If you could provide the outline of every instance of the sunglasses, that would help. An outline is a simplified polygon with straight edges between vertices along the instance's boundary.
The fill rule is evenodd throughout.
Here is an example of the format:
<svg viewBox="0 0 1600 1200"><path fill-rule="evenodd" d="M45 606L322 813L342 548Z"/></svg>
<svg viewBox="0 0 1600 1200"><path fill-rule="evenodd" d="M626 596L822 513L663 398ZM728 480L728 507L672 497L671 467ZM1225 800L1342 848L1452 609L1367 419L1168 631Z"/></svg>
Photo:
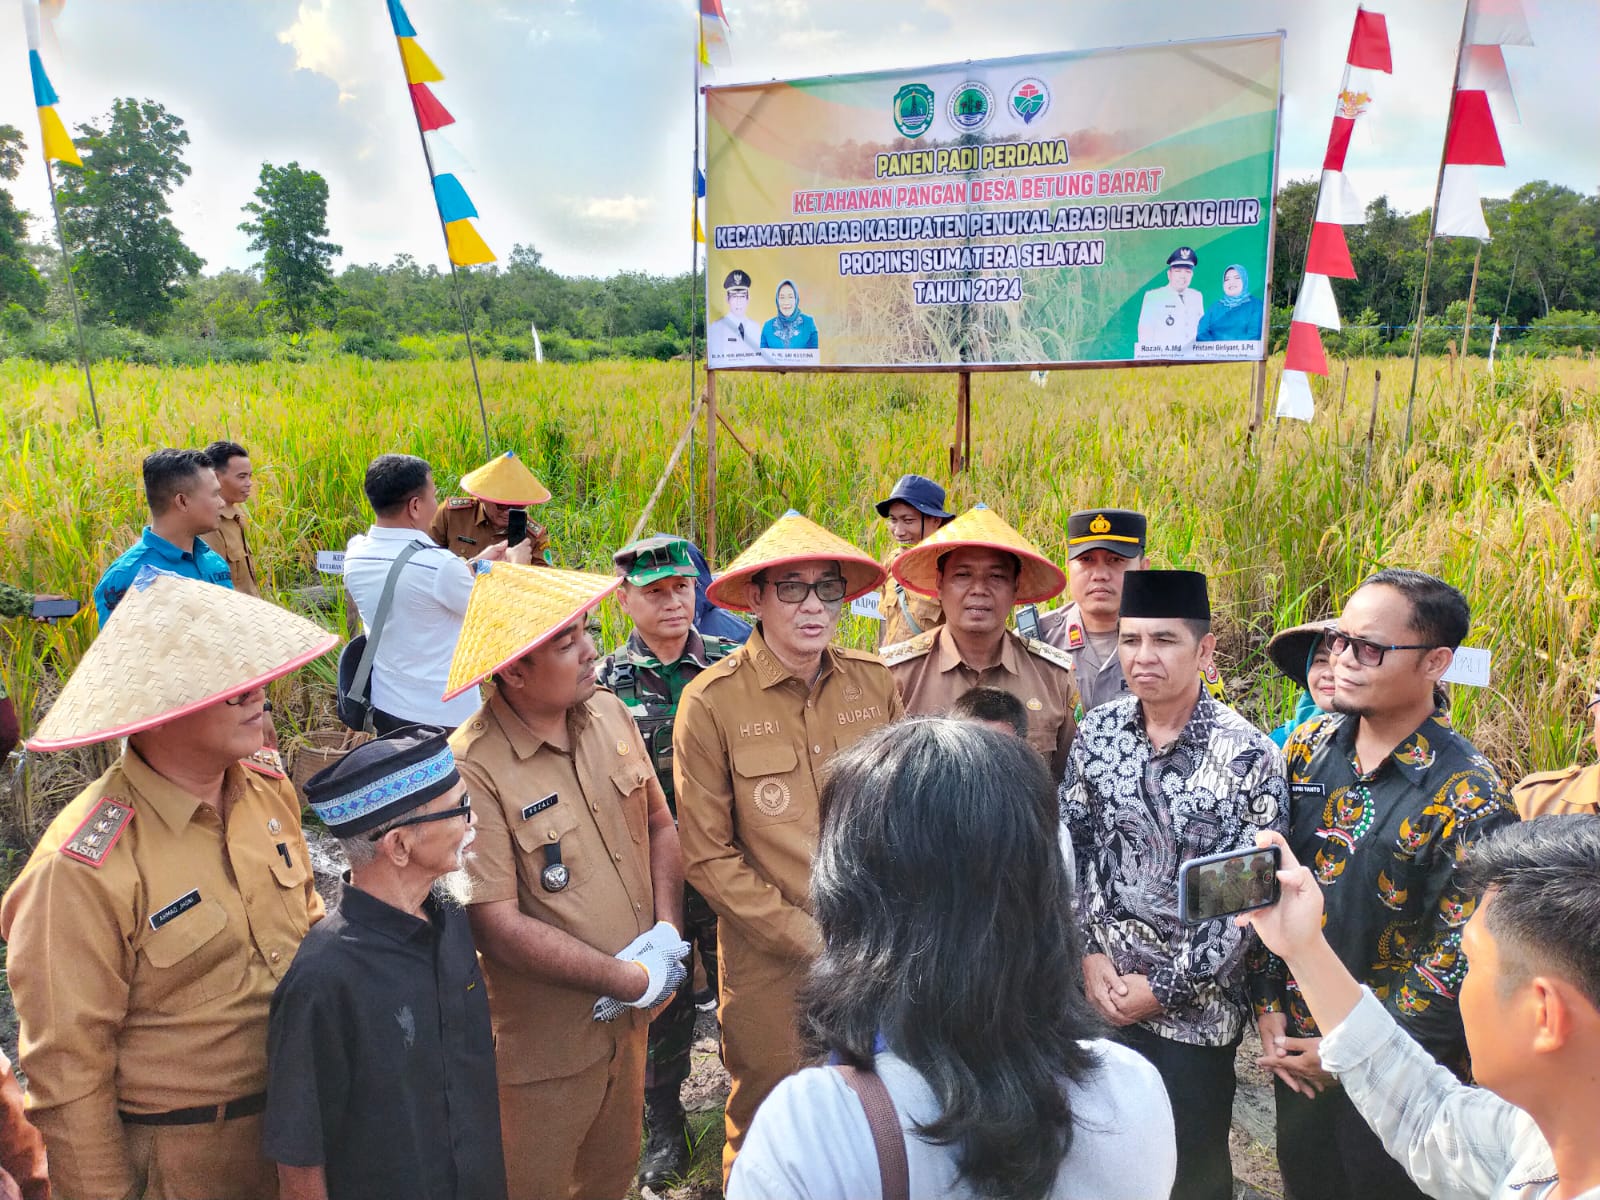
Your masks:
<svg viewBox="0 0 1600 1200"><path fill-rule="evenodd" d="M771 586L780 601L793 605L803 603L810 593L814 592L822 603L835 603L842 600L847 590L847 582L841 577L828 577L811 583L795 580L780 581L766 586Z"/></svg>
<svg viewBox="0 0 1600 1200"><path fill-rule="evenodd" d="M1438 647L1434 644L1383 644L1352 636L1336 630L1328 632L1326 639L1331 657L1338 657L1347 647L1351 648L1359 664L1368 667L1380 667L1387 652L1402 650L1430 650Z"/></svg>
<svg viewBox="0 0 1600 1200"><path fill-rule="evenodd" d="M369 840L376 842L389 832L403 827L463 817L470 818L471 803L469 795L463 794L458 806L443 811L412 816L395 821L382 830L369 835Z"/></svg>

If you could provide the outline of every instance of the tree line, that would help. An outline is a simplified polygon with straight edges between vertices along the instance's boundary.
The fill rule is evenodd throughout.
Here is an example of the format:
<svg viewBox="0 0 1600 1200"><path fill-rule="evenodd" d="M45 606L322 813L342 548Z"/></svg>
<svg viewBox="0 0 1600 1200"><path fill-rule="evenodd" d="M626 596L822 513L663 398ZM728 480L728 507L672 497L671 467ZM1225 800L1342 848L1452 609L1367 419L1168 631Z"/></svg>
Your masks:
<svg viewBox="0 0 1600 1200"><path fill-rule="evenodd" d="M75 140L84 166L57 164L59 198L74 282L83 298L93 354L153 362L288 357L327 347L375 358L461 353L460 312L449 274L401 253L389 263L332 265L342 248L328 239L326 179L298 163L262 163L258 187L241 206L240 230L259 259L250 269L207 273L171 219L170 198L189 175L185 123L155 100L123 98L104 117L81 124ZM671 276L626 271L606 278L564 276L546 268L533 246L516 245L505 262L460 272L463 308L485 354L514 359L532 357L531 325L539 329L546 357L559 360L607 356L666 358L683 353L704 330L689 272ZM1476 294L1473 350L1482 351L1494 320L1527 349L1600 348L1600 196L1537 180L1483 206L1493 239L1484 245ZM1331 338L1330 349L1364 353L1402 352L1408 347L1422 279L1429 212L1401 213L1380 196L1367 206L1366 223L1345 230L1358 279L1333 282L1346 329ZM76 354L59 252L53 244L28 241L28 218L0 185L0 353L68 359ZM1291 180L1278 191L1271 304L1279 341L1286 330L1316 208L1317 181ZM1429 280L1425 349L1441 352L1461 324L1479 243L1470 239L1438 238ZM0 124L0 182L15 179L26 144L19 129Z"/></svg>

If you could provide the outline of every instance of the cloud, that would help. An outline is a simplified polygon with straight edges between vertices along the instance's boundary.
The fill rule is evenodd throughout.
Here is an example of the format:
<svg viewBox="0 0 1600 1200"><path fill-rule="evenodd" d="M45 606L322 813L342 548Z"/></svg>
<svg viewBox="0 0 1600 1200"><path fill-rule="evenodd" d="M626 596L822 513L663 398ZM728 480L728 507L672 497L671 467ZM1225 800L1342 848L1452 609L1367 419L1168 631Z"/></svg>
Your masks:
<svg viewBox="0 0 1600 1200"><path fill-rule="evenodd" d="M572 215L585 222L597 225L618 226L635 226L647 219L655 209L655 201L648 197L642 197L629 194L615 197L600 197L574 198L568 201Z"/></svg>
<svg viewBox="0 0 1600 1200"><path fill-rule="evenodd" d="M360 66L361 60L349 53L352 42L349 29L340 29L336 23L332 0L300 0L294 22L276 35L279 42L291 47L295 54L295 68L330 78L338 87L340 104L355 99L360 84L365 82Z"/></svg>

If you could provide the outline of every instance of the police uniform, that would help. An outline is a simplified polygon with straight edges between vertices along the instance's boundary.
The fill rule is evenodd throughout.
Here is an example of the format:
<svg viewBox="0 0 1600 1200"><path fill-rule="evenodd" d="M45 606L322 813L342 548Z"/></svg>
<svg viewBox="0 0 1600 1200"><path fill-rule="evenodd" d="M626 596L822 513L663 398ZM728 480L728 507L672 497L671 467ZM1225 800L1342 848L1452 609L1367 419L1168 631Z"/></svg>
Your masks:
<svg viewBox="0 0 1600 1200"><path fill-rule="evenodd" d="M267 1200L276 1195L276 1173L259 1150L267 1075L266 1036L270 996L324 905L315 891L295 792L267 754L226 771L223 816L156 772L131 748L55 818L0 907L0 935L8 944L8 976L21 1023L22 1065L28 1076L32 1119L46 1139L53 1194L71 1200L127 1196Z"/></svg>
<svg viewBox="0 0 1600 1200"><path fill-rule="evenodd" d="M652 804L665 803L637 728L621 700L601 691L569 713L570 751L551 746L534 735L491 684L487 703L449 739L472 799L479 827L470 862L474 905L515 899L521 912L606 953L613 954L655 924L648 817ZM622 1197L629 1188L638 1152L646 1046L647 1013L632 1008L610 1023L593 1019L594 994L537 978L485 956L500 1095L502 1135L511 1198Z"/></svg>
<svg viewBox="0 0 1600 1200"><path fill-rule="evenodd" d="M1169 284L1144 292L1138 327L1138 341L1141 348L1189 348L1194 342L1205 307L1201 293L1190 286L1180 290ZM1198 265L1197 254L1188 247L1180 247L1168 256L1167 265L1194 268Z"/></svg>
<svg viewBox="0 0 1600 1200"><path fill-rule="evenodd" d="M246 532L248 518L243 509L236 505L229 505L222 511L219 528L215 531L201 535L202 540L226 561L234 589L245 594L259 597L260 593L253 555L250 549Z"/></svg>
<svg viewBox="0 0 1600 1200"><path fill-rule="evenodd" d="M1579 813L1593 815L1600 811L1600 763L1586 767L1573 766L1560 770L1529 774L1511 789L1511 798L1524 821L1547 815Z"/></svg>
<svg viewBox="0 0 1600 1200"><path fill-rule="evenodd" d="M960 696L977 687L997 688L1019 698L1028 712L1028 741L1050 763L1056 776L1062 773L1077 728L1074 713L1078 701L1070 655L1038 640L1024 638L1008 630L1003 635L998 663L983 669L972 668L963 660L947 625L885 649L882 656L898 688L908 715L943 715Z"/></svg>
<svg viewBox="0 0 1600 1200"><path fill-rule="evenodd" d="M472 496L450 498L439 506L429 528L429 534L437 544L465 559L475 558L492 544L506 540L506 528L496 529L489 521L483 504ZM529 519L527 538L536 560L550 561L548 528Z"/></svg>
<svg viewBox="0 0 1600 1200"><path fill-rule="evenodd" d="M686 877L705 897L719 916L720 1008L723 1060L733 1080L726 1108L725 1172L729 1169L759 1104L777 1083L803 1064L796 1026L796 993L821 943L809 906L809 877L819 832L818 798L824 765L833 754L902 715L903 707L888 670L871 654L833 646L824 651L820 676L811 684L791 674L766 645L759 628L742 648L705 671L684 690L674 733L675 773Z"/></svg>

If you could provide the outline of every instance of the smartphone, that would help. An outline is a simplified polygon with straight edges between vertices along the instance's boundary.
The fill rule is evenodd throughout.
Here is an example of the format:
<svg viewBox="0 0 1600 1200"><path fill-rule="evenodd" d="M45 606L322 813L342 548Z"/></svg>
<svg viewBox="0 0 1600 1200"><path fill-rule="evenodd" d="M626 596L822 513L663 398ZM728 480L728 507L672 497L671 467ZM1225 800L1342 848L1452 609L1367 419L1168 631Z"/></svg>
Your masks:
<svg viewBox="0 0 1600 1200"><path fill-rule="evenodd" d="M514 547L526 540L528 528L528 514L525 508L514 507L509 510L507 524L507 547Z"/></svg>
<svg viewBox="0 0 1600 1200"><path fill-rule="evenodd" d="M70 617L76 614L81 606L79 601L65 597L49 597L41 596L34 599L31 617L40 620L51 620Z"/></svg>
<svg viewBox="0 0 1600 1200"><path fill-rule="evenodd" d="M1280 850L1276 845L1265 848L1251 848L1193 859L1182 864L1179 874L1179 909L1183 923L1193 925L1272 905L1279 899Z"/></svg>
<svg viewBox="0 0 1600 1200"><path fill-rule="evenodd" d="M1015 625L1017 633L1024 638L1037 639L1041 636L1037 608L1034 604L1027 604L1017 608L1015 612Z"/></svg>

